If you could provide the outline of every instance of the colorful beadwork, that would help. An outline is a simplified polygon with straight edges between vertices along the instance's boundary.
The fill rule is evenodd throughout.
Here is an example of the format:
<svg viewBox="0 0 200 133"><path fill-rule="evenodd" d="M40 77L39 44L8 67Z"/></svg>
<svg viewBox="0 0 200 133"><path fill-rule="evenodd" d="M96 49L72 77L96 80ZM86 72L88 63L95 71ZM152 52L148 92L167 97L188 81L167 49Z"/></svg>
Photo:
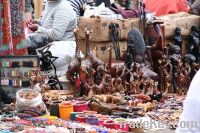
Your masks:
<svg viewBox="0 0 200 133"><path fill-rule="evenodd" d="M26 55L27 53L27 49L24 47L26 47L24 29L24 10L25 6L24 0L0 0L0 41L0 55Z"/></svg>

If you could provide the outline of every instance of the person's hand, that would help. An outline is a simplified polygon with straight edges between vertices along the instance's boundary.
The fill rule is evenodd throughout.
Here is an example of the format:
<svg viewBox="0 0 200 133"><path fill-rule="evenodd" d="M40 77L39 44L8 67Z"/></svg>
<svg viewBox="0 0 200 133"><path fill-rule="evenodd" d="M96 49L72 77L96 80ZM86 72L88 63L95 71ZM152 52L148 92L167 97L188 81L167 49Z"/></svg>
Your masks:
<svg viewBox="0 0 200 133"><path fill-rule="evenodd" d="M25 26L26 28L28 23L28 22L32 20L32 13L28 12L26 13L25 14L25 24L24 22Z"/></svg>
<svg viewBox="0 0 200 133"><path fill-rule="evenodd" d="M27 26L32 32L33 30L33 32L38 30L38 24L35 22L31 20L29 21L28 21Z"/></svg>

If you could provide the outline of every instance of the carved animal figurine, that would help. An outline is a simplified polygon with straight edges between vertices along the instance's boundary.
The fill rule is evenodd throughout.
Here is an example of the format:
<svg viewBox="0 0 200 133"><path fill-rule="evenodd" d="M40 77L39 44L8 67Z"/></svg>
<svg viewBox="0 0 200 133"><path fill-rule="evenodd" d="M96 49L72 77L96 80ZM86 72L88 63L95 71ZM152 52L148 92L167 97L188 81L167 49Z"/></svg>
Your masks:
<svg viewBox="0 0 200 133"><path fill-rule="evenodd" d="M103 64L103 62L95 56L95 55L89 46L89 34L93 31L91 31L86 28L85 29L86 43L86 58L90 58L89 59L91 63L93 68L96 70L98 66Z"/></svg>
<svg viewBox="0 0 200 133"><path fill-rule="evenodd" d="M161 93L158 89L158 81L154 81L153 86L153 92L156 94L160 94Z"/></svg>
<svg viewBox="0 0 200 133"><path fill-rule="evenodd" d="M125 92L125 89L122 84L122 79L120 78L118 78L114 80L114 84L113 85L115 92L123 92L121 93Z"/></svg>
<svg viewBox="0 0 200 133"><path fill-rule="evenodd" d="M106 68L107 70L110 75L114 78L120 77L122 74L125 68L124 67L124 63L113 63L112 62L111 67L110 69L107 64Z"/></svg>
<svg viewBox="0 0 200 133"><path fill-rule="evenodd" d="M139 89L140 85L140 81L139 80L135 80L135 81L130 82L130 93L133 94L139 94L140 92L140 87Z"/></svg>
<svg viewBox="0 0 200 133"><path fill-rule="evenodd" d="M95 87L95 85L93 80L91 79L90 79L86 82L85 80L84 85L85 87L88 92L87 94L88 98L90 98L99 93L98 92L96 85Z"/></svg>
<svg viewBox="0 0 200 133"><path fill-rule="evenodd" d="M192 30L191 34L189 38L189 54L191 54L195 56L197 62L198 60L199 62L199 50L200 40L199 31L197 26L192 26L191 30Z"/></svg>
<svg viewBox="0 0 200 133"><path fill-rule="evenodd" d="M86 29L85 30L84 32L85 32L86 46L86 51L85 60L82 61L81 66L81 67L85 67L87 71L91 69L92 67L92 62L91 58L93 58L91 56L92 52L91 48L89 46L89 34L92 32Z"/></svg>
<svg viewBox="0 0 200 133"><path fill-rule="evenodd" d="M143 86L142 94L145 94L146 95L149 90L149 78L145 80L141 80L141 82Z"/></svg>
<svg viewBox="0 0 200 133"><path fill-rule="evenodd" d="M139 80L140 81L143 77L143 72L141 68L141 65L137 63L134 63L134 67L135 69L134 74L134 78L135 80Z"/></svg>
<svg viewBox="0 0 200 133"><path fill-rule="evenodd" d="M96 74L95 77L96 75L95 79L95 83L98 85L99 85L102 79L104 74L108 73L108 72L105 65L103 64L101 65L99 65L96 70Z"/></svg>
<svg viewBox="0 0 200 133"><path fill-rule="evenodd" d="M98 85L97 85L93 82L92 81L89 85L88 81L84 82L84 86L85 86L87 90L91 90L93 93L91 94L109 94L111 91L112 90L111 86L112 88L110 80L111 80L111 79L110 75L104 74L104 75L100 84ZM93 92L96 91L95 93Z"/></svg>
<svg viewBox="0 0 200 133"><path fill-rule="evenodd" d="M166 89L163 93L163 96L167 96L169 92L170 83L167 83Z"/></svg>
<svg viewBox="0 0 200 133"><path fill-rule="evenodd" d="M182 54L182 46L183 40L181 34L181 28L180 27L176 27L175 32L174 40L174 44L180 47L181 51Z"/></svg>
<svg viewBox="0 0 200 133"><path fill-rule="evenodd" d="M78 47L80 47L79 44L77 37L77 29L73 32L75 33L76 43L76 47L75 56L71 62L69 63L68 70L66 74L67 79L73 83L75 82L75 79L79 73L81 64L81 63L80 48Z"/></svg>
<svg viewBox="0 0 200 133"><path fill-rule="evenodd" d="M154 85L153 87L154 81L152 79L148 78L146 81L146 91L147 89L146 95L152 95L154 91Z"/></svg>
<svg viewBox="0 0 200 133"><path fill-rule="evenodd" d="M152 88L151 86L152 90L151 92L153 92L148 95L150 96L152 100L155 100L160 101L162 98L162 93L159 91L158 90L157 86L158 88L158 82L156 81L151 81L151 84Z"/></svg>
<svg viewBox="0 0 200 133"><path fill-rule="evenodd" d="M130 83L130 87L129 94L131 95L135 94L135 91L137 84L135 83L139 81L131 81Z"/></svg>

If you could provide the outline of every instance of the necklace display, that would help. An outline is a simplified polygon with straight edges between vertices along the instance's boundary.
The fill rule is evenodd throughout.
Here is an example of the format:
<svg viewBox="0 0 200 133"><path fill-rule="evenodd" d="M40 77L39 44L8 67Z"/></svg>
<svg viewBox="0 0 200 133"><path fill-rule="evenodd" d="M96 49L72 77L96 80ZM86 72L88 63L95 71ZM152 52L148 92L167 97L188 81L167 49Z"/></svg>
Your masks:
<svg viewBox="0 0 200 133"><path fill-rule="evenodd" d="M10 0L11 12L11 18L12 22L11 20L12 30L12 36L15 37L19 36L23 34L23 29L24 29L22 24L23 20L23 7L20 3L19 5L20 1L21 0Z"/></svg>
<svg viewBox="0 0 200 133"><path fill-rule="evenodd" d="M11 39L10 24L9 12L10 10L9 4L9 0L0 0L1 12L1 18L0 16L1 21L1 25L2 27L1 32L2 36L0 48L0 55L6 55L10 53Z"/></svg>
<svg viewBox="0 0 200 133"><path fill-rule="evenodd" d="M2 15L3 5L1 1L0 2L0 47L2 44L2 40L3 36L2 27L3 22Z"/></svg>
<svg viewBox="0 0 200 133"><path fill-rule="evenodd" d="M0 55L23 55L27 54L27 50L25 47L25 43L24 24L24 15L23 17L25 6L25 1L23 0L0 0L0 13L1 11L0 20L0 28L2 25L2 32L0 29L0 36L2 36L2 38L0 44Z"/></svg>

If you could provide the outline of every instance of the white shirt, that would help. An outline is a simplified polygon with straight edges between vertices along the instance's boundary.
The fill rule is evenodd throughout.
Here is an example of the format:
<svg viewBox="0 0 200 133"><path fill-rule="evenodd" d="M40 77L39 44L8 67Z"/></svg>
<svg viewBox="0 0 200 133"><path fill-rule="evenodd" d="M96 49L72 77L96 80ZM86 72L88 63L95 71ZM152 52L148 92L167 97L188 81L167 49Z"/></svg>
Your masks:
<svg viewBox="0 0 200 133"><path fill-rule="evenodd" d="M199 70L194 77L191 83L188 91L187 96L183 104L183 112L180 119L179 126L176 131L176 133L200 133L200 70ZM191 123L195 124L193 125L195 126L191 126ZM186 124L190 126L185 126Z"/></svg>
<svg viewBox="0 0 200 133"><path fill-rule="evenodd" d="M53 1L47 0L47 2L45 6L45 9L42 14L40 21L41 26L38 27L38 31L35 32L37 32L46 33L52 41L74 41L75 39L73 30L76 28L77 24L77 17L75 12L70 4L65 0L61 0Z"/></svg>

